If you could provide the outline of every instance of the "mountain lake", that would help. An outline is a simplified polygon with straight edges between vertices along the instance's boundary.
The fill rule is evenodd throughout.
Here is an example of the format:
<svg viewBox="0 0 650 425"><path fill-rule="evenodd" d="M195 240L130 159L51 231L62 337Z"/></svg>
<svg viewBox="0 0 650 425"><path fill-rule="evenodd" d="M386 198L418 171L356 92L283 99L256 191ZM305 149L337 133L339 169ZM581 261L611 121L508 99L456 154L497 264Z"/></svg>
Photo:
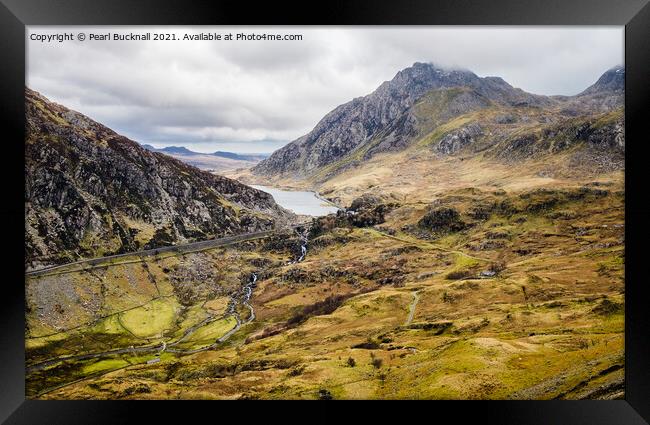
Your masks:
<svg viewBox="0 0 650 425"><path fill-rule="evenodd" d="M316 193L309 191L294 191L282 190L277 188L258 185L250 185L257 189L271 194L277 204L297 214L313 216L320 216L338 212L338 208L331 204L317 197Z"/></svg>

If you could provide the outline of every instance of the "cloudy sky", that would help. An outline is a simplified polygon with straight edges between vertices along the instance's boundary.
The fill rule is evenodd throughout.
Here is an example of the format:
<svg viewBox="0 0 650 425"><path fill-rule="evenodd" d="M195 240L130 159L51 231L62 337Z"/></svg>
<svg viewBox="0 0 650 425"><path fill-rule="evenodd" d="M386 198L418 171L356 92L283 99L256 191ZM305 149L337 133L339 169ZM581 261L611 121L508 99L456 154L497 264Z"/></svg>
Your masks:
<svg viewBox="0 0 650 425"><path fill-rule="evenodd" d="M500 76L514 86L536 94L577 94L595 81L607 69L623 63L624 36L623 27L312 27L76 27L32 27L28 29L27 86L57 102L83 113L134 140L156 146L182 145L196 151L270 152L311 130L324 115L335 107L356 97L368 94L399 71L417 61L469 69L481 76ZM89 41L89 34L173 33L182 38L184 34L301 34L302 41L241 40L199 41ZM31 40L32 36L65 33L73 33L75 41L47 42ZM83 42L75 39L81 31L87 36Z"/></svg>

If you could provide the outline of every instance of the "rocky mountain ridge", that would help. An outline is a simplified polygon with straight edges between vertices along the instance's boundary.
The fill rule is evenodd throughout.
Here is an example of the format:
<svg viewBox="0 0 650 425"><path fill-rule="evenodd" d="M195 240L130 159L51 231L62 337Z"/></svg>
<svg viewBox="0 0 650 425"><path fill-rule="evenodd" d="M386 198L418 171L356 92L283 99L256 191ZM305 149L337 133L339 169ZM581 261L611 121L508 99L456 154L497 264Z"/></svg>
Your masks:
<svg viewBox="0 0 650 425"><path fill-rule="evenodd" d="M520 141L529 138L531 143L549 142L539 138L539 127L556 126L564 121L567 127L573 126L575 117L582 117L587 122L616 122L607 137L621 141L624 76L624 68L616 67L606 72L595 84L576 96L546 96L530 94L512 86L499 77L479 77L470 71L444 69L429 63L417 63L397 73L393 79L382 84L371 94L353 100L336 108L322 119L311 132L280 149L252 169L253 174L269 177L280 176L297 179L311 178L322 181L355 164L382 152L394 152L418 145L431 145L440 154L451 155L471 146L482 151L494 147L492 157L500 157L505 152L517 149L517 142L523 146L530 143ZM573 146L574 139L563 144ZM612 143L624 149L624 143Z"/></svg>
<svg viewBox="0 0 650 425"><path fill-rule="evenodd" d="M67 262L82 258L120 253L190 241L270 229L284 222L293 215L277 205L270 195L230 179L205 172L161 153L150 152L138 144L81 114L54 103L32 90L26 89L25 202L26 215L25 244L26 265L30 267Z"/></svg>

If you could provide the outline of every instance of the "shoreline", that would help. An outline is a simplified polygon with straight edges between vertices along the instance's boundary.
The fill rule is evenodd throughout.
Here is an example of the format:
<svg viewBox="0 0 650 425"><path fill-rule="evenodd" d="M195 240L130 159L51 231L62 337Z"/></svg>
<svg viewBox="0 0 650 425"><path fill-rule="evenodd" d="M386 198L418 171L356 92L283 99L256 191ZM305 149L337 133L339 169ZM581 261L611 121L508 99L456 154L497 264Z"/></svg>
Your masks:
<svg viewBox="0 0 650 425"><path fill-rule="evenodd" d="M318 200L326 206L332 207L338 210L344 210L345 208L323 197L318 191L311 189L301 189L290 188L275 186L270 186L258 184L250 184L250 186L256 189L264 191L264 190L258 188L265 188L272 189L285 192L297 192L310 193Z"/></svg>
<svg viewBox="0 0 650 425"><path fill-rule="evenodd" d="M311 190L315 197L324 202L339 209L339 210L343 210L346 209L341 206L328 199L324 198L319 192L315 190Z"/></svg>

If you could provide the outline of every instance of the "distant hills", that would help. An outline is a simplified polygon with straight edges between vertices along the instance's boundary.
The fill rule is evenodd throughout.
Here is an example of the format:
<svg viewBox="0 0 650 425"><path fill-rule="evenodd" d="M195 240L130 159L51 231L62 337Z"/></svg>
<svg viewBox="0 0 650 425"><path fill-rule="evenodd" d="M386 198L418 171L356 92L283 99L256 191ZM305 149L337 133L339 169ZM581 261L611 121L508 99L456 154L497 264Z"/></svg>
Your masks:
<svg viewBox="0 0 650 425"><path fill-rule="evenodd" d="M242 154L229 152L219 151L211 153L201 153L192 151L182 146L170 146L162 148L156 148L148 144L141 145L146 149L153 152L159 152L173 157L201 169L217 172L241 168L248 168L267 158L270 154Z"/></svg>

